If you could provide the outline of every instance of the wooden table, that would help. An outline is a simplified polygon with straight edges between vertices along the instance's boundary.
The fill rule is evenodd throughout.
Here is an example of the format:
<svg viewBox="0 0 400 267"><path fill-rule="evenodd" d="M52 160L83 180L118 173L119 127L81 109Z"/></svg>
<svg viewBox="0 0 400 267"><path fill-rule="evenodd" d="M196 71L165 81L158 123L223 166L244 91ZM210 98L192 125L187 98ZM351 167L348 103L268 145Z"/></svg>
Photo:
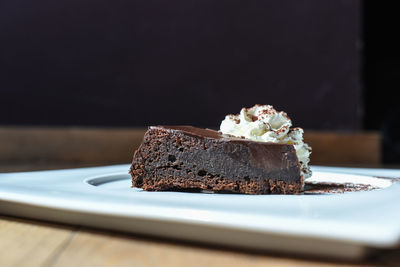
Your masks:
<svg viewBox="0 0 400 267"><path fill-rule="evenodd" d="M160 240L120 233L102 231L75 226L68 226L30 220L0 216L0 266L98 266L233 266L353 266L362 266L366 263L346 263L281 256L276 256L272 254L250 252L214 247L210 247L164 240Z"/></svg>
<svg viewBox="0 0 400 267"><path fill-rule="evenodd" d="M330 266L359 266L388 264L400 267L400 253L396 250L386 252L364 262L353 263L332 261L328 259L318 259L304 258L300 256L278 255L262 252L246 251L229 248L202 245L87 228L79 226L65 225L0 215L0 267L13 266L162 266ZM41 170L100 165L129 162L131 154L140 141L144 131L143 129L112 129L30 128L2 127L0 131L0 172ZM323 164L344 164L376 166L379 162L379 136L375 133L360 134L348 133L318 133L314 132L309 134L307 141L314 147L314 161ZM344 148L350 152L343 153Z"/></svg>

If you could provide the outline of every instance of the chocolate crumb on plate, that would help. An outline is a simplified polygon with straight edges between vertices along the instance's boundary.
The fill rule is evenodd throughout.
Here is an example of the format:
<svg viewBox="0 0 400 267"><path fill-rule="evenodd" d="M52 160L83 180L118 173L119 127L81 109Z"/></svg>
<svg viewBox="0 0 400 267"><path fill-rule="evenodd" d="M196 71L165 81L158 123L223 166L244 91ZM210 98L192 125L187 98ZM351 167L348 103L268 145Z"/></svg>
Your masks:
<svg viewBox="0 0 400 267"><path fill-rule="evenodd" d="M347 177L347 179L339 181L338 183L338 179L334 179L334 175L340 176L337 174L324 173L324 174L315 173L313 174L318 177L315 179L311 178L305 181L304 194L336 194L354 192L372 191L374 190L383 189L390 186L394 183L400 181L400 178L375 177L365 176L360 175L356 176L347 174L340 174L341 177ZM351 179L355 177L357 179Z"/></svg>

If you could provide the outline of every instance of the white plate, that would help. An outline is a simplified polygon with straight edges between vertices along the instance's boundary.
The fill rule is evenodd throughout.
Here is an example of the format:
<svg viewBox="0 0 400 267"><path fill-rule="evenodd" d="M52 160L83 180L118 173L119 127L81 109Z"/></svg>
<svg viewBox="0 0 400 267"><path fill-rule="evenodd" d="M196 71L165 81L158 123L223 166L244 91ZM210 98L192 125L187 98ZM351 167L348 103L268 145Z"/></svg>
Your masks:
<svg viewBox="0 0 400 267"><path fill-rule="evenodd" d="M312 179L317 181L334 180L341 182L373 183L383 189L365 192L324 195L253 195L164 192L148 192L130 188L129 164L114 166L64 170L0 174L0 213L5 214L116 230L177 239L224 245L235 247L353 259L364 257L371 249L393 248L400 244L400 183L391 184L390 180L372 178L372 176L393 177L400 177L400 170L321 167L312 167L314 174Z"/></svg>

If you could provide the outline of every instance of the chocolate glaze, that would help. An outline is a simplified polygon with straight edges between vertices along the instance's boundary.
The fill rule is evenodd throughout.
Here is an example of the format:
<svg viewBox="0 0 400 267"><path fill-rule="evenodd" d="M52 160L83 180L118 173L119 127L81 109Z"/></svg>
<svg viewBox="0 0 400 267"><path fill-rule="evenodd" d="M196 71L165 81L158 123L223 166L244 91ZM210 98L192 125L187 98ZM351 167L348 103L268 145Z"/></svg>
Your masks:
<svg viewBox="0 0 400 267"><path fill-rule="evenodd" d="M198 128L191 126L151 126L148 130L162 130L182 137L186 135L202 139L207 149L178 153L177 159L184 162L191 161L197 161L204 162L205 167L211 172L219 173L222 169L227 176L239 178L245 176L250 176L261 179L269 178L269 179L285 181L300 181L302 184L302 178L300 175L300 165L293 145L273 143L271 142L261 142L225 135L215 130ZM212 159L218 159L210 165ZM232 161L223 160L229 157Z"/></svg>
<svg viewBox="0 0 400 267"><path fill-rule="evenodd" d="M197 128L190 126L151 126L145 134L143 142L135 152L130 170L132 178L132 186L142 188L149 191L158 191L205 190L217 192L226 192L252 194L300 194L303 185L300 168L295 149L293 145L259 142L239 138L228 135L224 135L214 130Z"/></svg>
<svg viewBox="0 0 400 267"><path fill-rule="evenodd" d="M150 126L149 129L162 129L169 132L179 132L196 137L202 138L206 138L221 139L225 137L219 132L214 130L208 129L198 128L191 126L162 126L158 125L160 126Z"/></svg>

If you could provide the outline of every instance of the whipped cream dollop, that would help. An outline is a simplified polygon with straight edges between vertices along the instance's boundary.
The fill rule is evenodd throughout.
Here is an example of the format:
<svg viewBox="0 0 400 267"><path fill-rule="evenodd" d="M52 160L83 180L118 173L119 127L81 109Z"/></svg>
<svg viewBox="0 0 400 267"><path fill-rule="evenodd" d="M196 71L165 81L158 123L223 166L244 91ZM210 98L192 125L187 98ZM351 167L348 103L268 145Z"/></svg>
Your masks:
<svg viewBox="0 0 400 267"><path fill-rule="evenodd" d="M225 117L220 126L220 132L231 135L256 141L280 143L294 145L298 159L301 165L301 175L303 176L303 180L311 177L311 171L308 165L310 159L311 147L303 141L303 129L297 127L292 129L292 121L284 111L277 111L270 105L256 105L250 108L242 108L239 114L234 115L230 114Z"/></svg>

